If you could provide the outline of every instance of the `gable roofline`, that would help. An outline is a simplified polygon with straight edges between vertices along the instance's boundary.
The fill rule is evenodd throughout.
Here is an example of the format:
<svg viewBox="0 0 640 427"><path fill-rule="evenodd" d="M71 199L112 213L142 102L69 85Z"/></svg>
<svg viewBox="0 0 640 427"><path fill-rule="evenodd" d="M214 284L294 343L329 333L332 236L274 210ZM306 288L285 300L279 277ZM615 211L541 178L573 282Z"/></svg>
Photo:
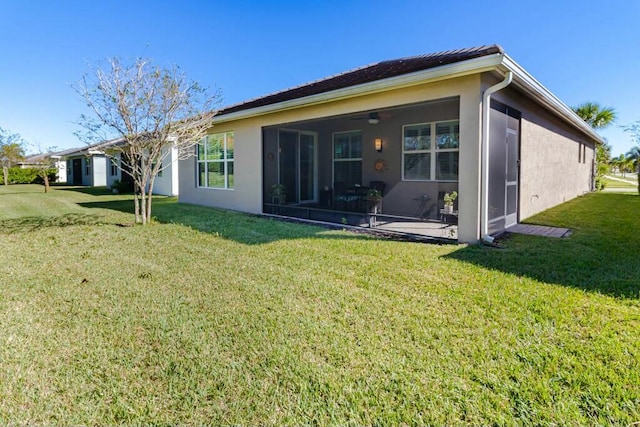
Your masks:
<svg viewBox="0 0 640 427"><path fill-rule="evenodd" d="M81 156L94 155L101 155L105 154L104 149L122 142L123 142L125 138L119 137L114 139L106 141L103 141L82 147L78 148L70 149L55 153L57 155L61 157Z"/></svg>
<svg viewBox="0 0 640 427"><path fill-rule="evenodd" d="M589 137L600 143L605 141L593 129L572 110L504 52L498 44L474 48L451 51L381 62L353 70L224 108L213 117L213 125L283 111L347 99L407 87L491 71L497 71L502 74L512 70L514 77L514 85L569 124ZM356 83L360 77L369 78L366 82ZM391 69L397 64L397 69ZM419 70L408 71L414 68Z"/></svg>
<svg viewBox="0 0 640 427"><path fill-rule="evenodd" d="M512 84L522 90L538 103L545 106L561 118L598 142L603 143L605 142L601 136L595 132L595 130L569 107L536 79L521 66L506 54L503 54L502 65L514 74L514 81Z"/></svg>

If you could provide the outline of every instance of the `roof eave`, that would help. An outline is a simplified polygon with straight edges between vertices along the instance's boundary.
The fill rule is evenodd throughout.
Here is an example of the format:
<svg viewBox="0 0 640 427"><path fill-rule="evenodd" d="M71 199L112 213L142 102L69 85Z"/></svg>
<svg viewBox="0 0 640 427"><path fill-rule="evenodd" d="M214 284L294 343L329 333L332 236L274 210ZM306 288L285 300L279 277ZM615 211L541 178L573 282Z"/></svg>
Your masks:
<svg viewBox="0 0 640 427"><path fill-rule="evenodd" d="M503 53L498 53L432 68L399 76L383 79L309 96L285 101L226 114L216 116L212 119L214 125L237 120L260 116L272 113L321 104L401 88L495 70L511 70L515 76L514 83L537 102L545 106L574 127L599 143L604 143L603 139L582 119L575 112L552 93L510 57Z"/></svg>
<svg viewBox="0 0 640 427"><path fill-rule="evenodd" d="M384 79L309 96L276 103L222 115L218 115L213 118L213 124L216 124L259 116L271 113L320 104L365 95L432 82L469 75L492 70L502 63L503 54L492 54L484 56L403 75Z"/></svg>
<svg viewBox="0 0 640 427"><path fill-rule="evenodd" d="M576 128L595 140L600 143L606 142L598 135L592 127L581 118L569 107L552 93L529 73L505 53L502 63L506 68L514 74L514 84L537 102L545 106Z"/></svg>

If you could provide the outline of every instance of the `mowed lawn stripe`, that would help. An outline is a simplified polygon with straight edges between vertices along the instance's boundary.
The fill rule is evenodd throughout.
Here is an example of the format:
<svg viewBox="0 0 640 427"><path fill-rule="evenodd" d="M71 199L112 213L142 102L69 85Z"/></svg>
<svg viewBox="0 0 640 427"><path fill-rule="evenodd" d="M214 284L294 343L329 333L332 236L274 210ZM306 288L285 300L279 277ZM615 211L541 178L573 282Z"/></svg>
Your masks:
<svg viewBox="0 0 640 427"><path fill-rule="evenodd" d="M79 424L399 424L628 424L640 419L639 284L626 283L637 271L640 197L614 194L591 194L539 215L531 222L573 228L574 234L568 240L515 235L501 241L505 249L400 242L282 222L237 213L175 203L173 198L158 198L154 207L155 222L148 226L121 227L132 222L130 196L56 188L49 194L31 193L33 186L0 187L0 398L0 423ZM8 191L22 191L39 201L15 207L20 199L7 199ZM612 202L619 206L616 218L604 215ZM42 207L52 215L37 214Z"/></svg>

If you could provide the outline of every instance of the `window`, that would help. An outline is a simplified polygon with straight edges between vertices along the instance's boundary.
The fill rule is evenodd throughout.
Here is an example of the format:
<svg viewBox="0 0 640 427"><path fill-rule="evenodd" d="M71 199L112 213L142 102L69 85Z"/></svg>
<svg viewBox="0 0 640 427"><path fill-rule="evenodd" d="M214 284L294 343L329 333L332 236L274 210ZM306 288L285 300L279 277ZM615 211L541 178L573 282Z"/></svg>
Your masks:
<svg viewBox="0 0 640 427"><path fill-rule="evenodd" d="M586 146L584 143L580 143L578 144L579 152L579 163L586 163Z"/></svg>
<svg viewBox="0 0 640 427"><path fill-rule="evenodd" d="M448 122L427 123L403 126L403 180L429 181L435 180L442 181L458 181L459 145L459 121L446 121Z"/></svg>
<svg viewBox="0 0 640 427"><path fill-rule="evenodd" d="M355 132L347 132L335 133L333 136L333 158L334 182L342 182L349 186L353 186L357 184L361 184L362 178L362 134L359 130Z"/></svg>
<svg viewBox="0 0 640 427"><path fill-rule="evenodd" d="M156 176L158 177L162 177L163 175L163 166L161 162L160 168ZM156 166L157 162L153 162L151 166L151 169L154 170Z"/></svg>
<svg viewBox="0 0 640 427"><path fill-rule="evenodd" d="M234 132L226 132L209 135L200 142L197 147L197 164L198 168L197 177L197 183L198 187L209 188L232 189L234 185Z"/></svg>
<svg viewBox="0 0 640 427"><path fill-rule="evenodd" d="M84 159L85 165L85 176L90 176L91 174L91 160L90 158L86 158Z"/></svg>
<svg viewBox="0 0 640 427"><path fill-rule="evenodd" d="M111 158L110 161L110 176L117 176L118 174L118 159L115 158Z"/></svg>
<svg viewBox="0 0 640 427"><path fill-rule="evenodd" d="M71 160L67 160L67 175L72 174L72 162Z"/></svg>

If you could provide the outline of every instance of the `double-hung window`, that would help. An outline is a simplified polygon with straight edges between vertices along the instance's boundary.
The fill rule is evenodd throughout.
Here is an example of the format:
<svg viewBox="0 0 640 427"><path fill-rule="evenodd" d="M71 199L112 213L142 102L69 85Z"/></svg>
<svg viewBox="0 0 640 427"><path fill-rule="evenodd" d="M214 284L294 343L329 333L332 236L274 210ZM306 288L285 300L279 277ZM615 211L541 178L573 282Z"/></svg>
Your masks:
<svg viewBox="0 0 640 427"><path fill-rule="evenodd" d="M110 176L114 177L118 175L118 163L119 161L117 157L113 157L115 158L110 158Z"/></svg>
<svg viewBox="0 0 640 427"><path fill-rule="evenodd" d="M459 147L459 121L440 122L409 125L403 126L403 179L409 181L458 181Z"/></svg>
<svg viewBox="0 0 640 427"><path fill-rule="evenodd" d="M361 184L362 178L362 132L358 131L354 132L342 132L334 134L333 139L334 182L342 182L348 186L353 186L357 184Z"/></svg>
<svg viewBox="0 0 640 427"><path fill-rule="evenodd" d="M197 167L198 165L197 183L198 187L208 188L231 189L234 187L234 132L224 132L209 135L200 142L197 147Z"/></svg>

